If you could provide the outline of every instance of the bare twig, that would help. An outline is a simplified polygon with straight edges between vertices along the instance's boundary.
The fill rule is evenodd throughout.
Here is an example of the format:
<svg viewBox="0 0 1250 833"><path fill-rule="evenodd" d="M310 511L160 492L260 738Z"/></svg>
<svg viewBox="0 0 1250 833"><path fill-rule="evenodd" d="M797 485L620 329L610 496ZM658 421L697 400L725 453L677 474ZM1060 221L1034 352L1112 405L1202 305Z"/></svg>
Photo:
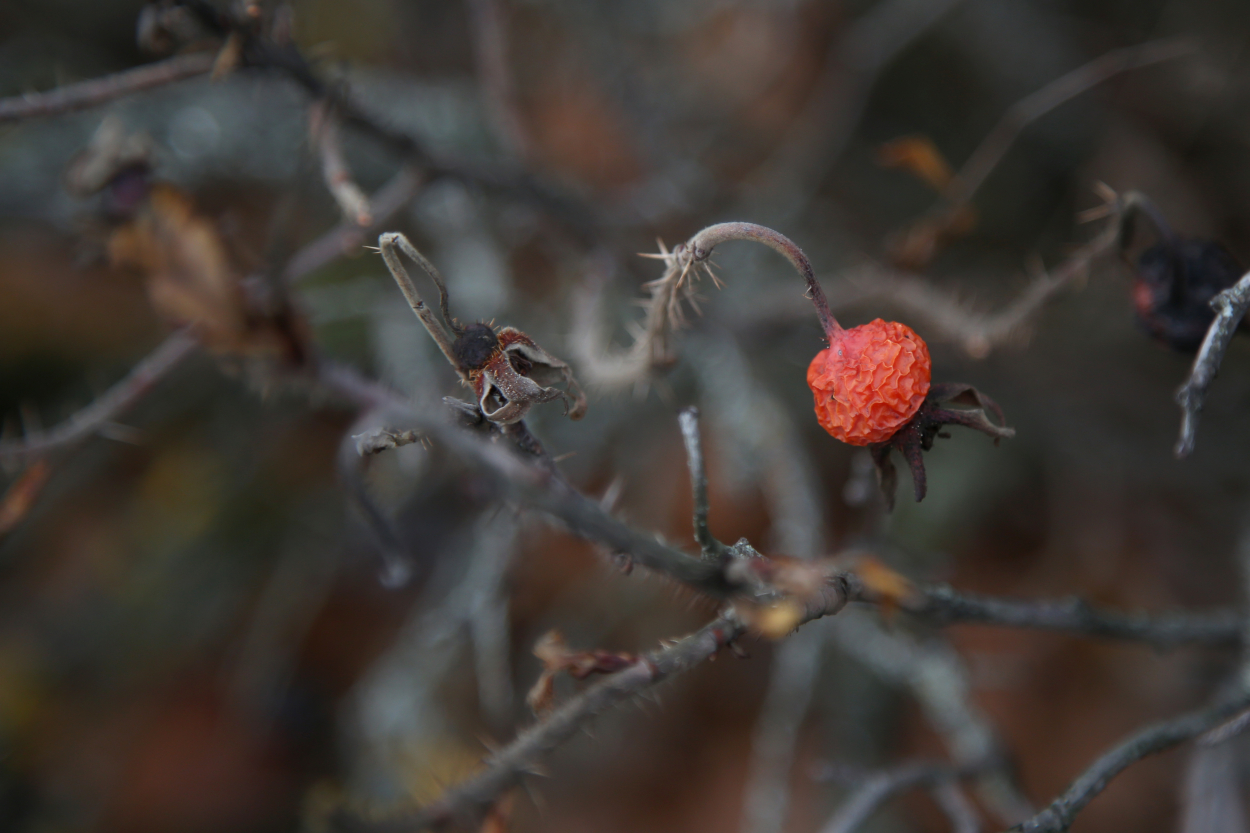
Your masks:
<svg viewBox="0 0 1250 833"><path fill-rule="evenodd" d="M729 241L742 240L765 244L785 257L805 281L806 295L814 306L826 336L833 337L842 329L833 316L809 260L793 241L772 229L748 222L728 222L707 227L670 252L662 244L660 253L646 256L665 261L665 271L661 278L648 284L652 296L645 302L646 316L631 349L613 354L601 342L599 316L593 313L594 301L583 297L583 313L576 317L573 339L581 355L584 370L592 381L604 387L624 387L644 383L653 370L672 361L669 342L671 334L684 323L683 303L694 303L697 278L701 269L716 280L708 263L715 247Z"/></svg>
<svg viewBox="0 0 1250 833"><path fill-rule="evenodd" d="M210 53L196 52L137 67L98 78L62 86L42 93L32 93L0 99L0 124L31 118L64 114L92 107L132 93L165 85L208 73L213 67L216 56Z"/></svg>
<svg viewBox="0 0 1250 833"><path fill-rule="evenodd" d="M905 311L911 319L923 323L925 336L956 343L972 358L984 358L995 349L1026 334L1030 324L1061 291L1084 280L1088 275L1094 260L1112 251L1117 244L1117 222L1113 219L1098 236L1072 254L1053 270L1037 275L1019 295L1002 307L991 312L981 312L935 286L931 281L881 266L867 266L860 273L833 281L830 294L836 306L871 298L885 302Z"/></svg>
<svg viewBox="0 0 1250 833"><path fill-rule="evenodd" d="M723 567L691 556L613 518L596 500L583 495L553 475L549 466L530 463L498 446L487 443L431 415L419 412L398 394L344 366L328 362L323 365L321 379L328 387L363 407L389 407L411 415L427 435L445 445L463 459L493 473L508 487L507 496L520 504L540 510L563 524L571 533L613 550L630 554L640 566L654 570L712 596L721 597L748 590ZM904 601L901 608L938 626L966 623L1051 631L1145 643L1164 650L1188 644L1237 645L1246 637L1244 616L1235 611L1141 615L1126 614L1097 609L1078 599L1024 601L958 592L945 585L918 585L914 598ZM866 600L866 595L853 576L833 571L830 576L849 581L853 600Z"/></svg>
<svg viewBox="0 0 1250 833"><path fill-rule="evenodd" d="M1250 272L1232 287L1216 295L1210 303L1216 311L1216 317L1210 326L1194 363L1190 376L1177 392L1176 399L1182 410L1182 419L1179 438L1175 447L1176 457L1187 457L1194 449L1198 416L1203 407L1206 395L1216 376L1231 339L1250 306Z"/></svg>
<svg viewBox="0 0 1250 833"><path fill-rule="evenodd" d="M690 471L693 497L693 521L694 537L705 559L718 561L724 558L729 548L713 536L709 528L708 519L709 508L707 475L703 456L699 425L699 414L697 408L692 407L682 410L679 414L679 421Z"/></svg>
<svg viewBox="0 0 1250 833"><path fill-rule="evenodd" d="M955 766L975 770L977 792L986 808L1008 825L1032 815L1033 810L1017 786L1003 754L1003 746L992 723L974 700L970 676L962 659L946 640L935 638L922 642L902 632L887 629L874 618L866 615L846 615L832 624L831 635L845 653L856 658L883 678L908 689L922 709L928 721L946 743Z"/></svg>
<svg viewBox="0 0 1250 833"><path fill-rule="evenodd" d="M890 248L894 263L912 268L918 268L928 263L944 242L967 232L975 226L975 214L969 209L973 196L999 163L1024 127L1056 107L1088 89L1123 72L1147 66L1193 52L1196 45L1192 40L1181 38L1149 42L1143 45L1113 51L1067 74L1014 104L978 147L958 174L950 177L943 189L938 204L898 233L891 236Z"/></svg>
<svg viewBox="0 0 1250 833"><path fill-rule="evenodd" d="M309 131L313 144L320 151L323 177L327 188L337 203L345 219L361 227L370 227L374 222L368 197L354 180L343 153L339 120L327 101L316 101L309 107Z"/></svg>
<svg viewBox="0 0 1250 833"><path fill-rule="evenodd" d="M425 180L415 167L406 165L388 182L368 198L372 223L364 229L354 220L346 220L305 246L288 261L282 273L283 282L290 285L335 259L359 250L377 229L392 218L418 194Z"/></svg>
<svg viewBox="0 0 1250 833"><path fill-rule="evenodd" d="M700 334L687 346L699 368L700 399L714 416L722 439L720 450L738 469L729 473L740 482L760 483L770 521L768 548L801 559L817 559L824 553L827 537L820 480L797 435L795 425L784 405L753 373L735 339L726 332L713 338ZM792 772L798 741L820 678L827 629L813 626L799 631L776 647L769 671L769 685L753 729L748 779L743 790L741 830L745 833L778 833L786 829L790 803Z"/></svg>
<svg viewBox="0 0 1250 833"><path fill-rule="evenodd" d="M942 196L948 211L956 212L969 202L1008 151L1022 130L1037 119L1082 93L1123 73L1194 53L1198 45L1190 38L1169 38L1111 51L1055 80L1012 105L973 153L945 190Z"/></svg>
<svg viewBox="0 0 1250 833"><path fill-rule="evenodd" d="M1106 787L1110 781L1130 766L1151 755L1158 754L1197 737L1222 723L1230 717L1250 705L1250 694L1244 692L1205 708L1149 726L1135 733L1103 755L1078 777L1068 789L1040 813L1012 829L1021 833L1057 833L1068 829L1079 812Z"/></svg>
<svg viewBox="0 0 1250 833"><path fill-rule="evenodd" d="M27 435L23 438L0 442L0 461L24 461L40 455L72 445L106 428L110 422L141 399L161 380L182 363L195 349L197 342L187 333L180 331L170 336L150 354L135 365L125 377L92 403L55 427Z"/></svg>
<svg viewBox="0 0 1250 833"><path fill-rule="evenodd" d="M473 43L479 81L484 90L487 109L501 140L517 158L524 160L531 158L532 149L519 106L508 54L507 25L506 15L500 6L499 0L468 0L470 22L473 28Z"/></svg>
<svg viewBox="0 0 1250 833"><path fill-rule="evenodd" d="M1144 642L1161 650L1184 644L1235 645L1244 639L1244 618L1234 610L1199 614L1131 615L1098 610L1079 599L1028 601L1012 600L958 592L944 585L934 585L919 589L914 599L904 605L904 609L942 626L960 623L975 623L1006 627L1055 631L1105 638Z"/></svg>
<svg viewBox="0 0 1250 833"><path fill-rule="evenodd" d="M451 329L451 321L448 305L448 296L445 282L438 270L401 233L391 232L379 236L379 248L388 268L415 314L435 341L449 362L465 382L469 381L467 373L454 352L455 335ZM401 261L397 250L416 262L435 284L439 292L442 321L435 317L433 312L426 306Z"/></svg>
<svg viewBox="0 0 1250 833"><path fill-rule="evenodd" d="M974 773L976 769L961 770L948 764L928 762L918 762L900 766L876 773L868 777L841 806L821 829L821 833L852 833L864 824L887 801L912 789L949 785Z"/></svg>
<svg viewBox="0 0 1250 833"><path fill-rule="evenodd" d="M930 791L935 801L951 823L952 833L979 833L981 829L981 820L975 807L959 784L951 780L933 786Z"/></svg>
<svg viewBox="0 0 1250 833"><path fill-rule="evenodd" d="M321 378L328 386L361 405L369 407L389 406L410 413L424 433L449 448L463 459L495 474L507 487L507 498L539 510L563 524L571 533L616 551L628 553L639 564L718 598L751 590L734 573L732 562L728 567L693 557L615 519L594 500L571 488L545 465L531 463L501 447L483 441L429 414L423 415L396 393L342 366L326 363ZM943 585L920 586L914 599L902 603L903 609L941 626L969 623L1044 630L1141 642L1163 649L1189 644L1236 645L1243 639L1244 618L1235 611L1202 614L1130 615L1098 610L1077 599L1024 601L961 593ZM830 566L830 575L851 581L851 596L858 600L867 598L854 580Z"/></svg>
<svg viewBox="0 0 1250 833"><path fill-rule="evenodd" d="M708 659L746 631L745 625L731 613L726 613L695 633L666 648L650 653L628 668L605 678L557 708L539 723L524 732L505 748L489 757L482 772L449 791L439 800L410 816L378 823L342 818L342 823L351 829L373 831L416 831L456 821L470 821L484 813L502 792L514 785L544 756L569 739L592 717L677 673L687 670ZM836 614L846 605L847 595L837 584L834 593L827 596L822 604L805 610L803 621Z"/></svg>

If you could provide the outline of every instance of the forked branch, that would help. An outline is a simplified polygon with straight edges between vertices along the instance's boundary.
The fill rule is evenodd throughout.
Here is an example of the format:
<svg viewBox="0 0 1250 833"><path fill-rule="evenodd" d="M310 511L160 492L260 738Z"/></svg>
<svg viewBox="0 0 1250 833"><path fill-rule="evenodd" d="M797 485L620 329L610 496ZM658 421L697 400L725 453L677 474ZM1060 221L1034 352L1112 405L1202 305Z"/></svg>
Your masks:
<svg viewBox="0 0 1250 833"><path fill-rule="evenodd" d="M1203 407L1207 393L1217 374L1231 340L1250 307L1250 272L1232 287L1216 295L1210 302L1217 314L1209 328L1194 363L1190 376L1177 392L1176 399L1182 410L1180 433L1175 449L1176 457L1187 457L1194 449L1198 416Z"/></svg>

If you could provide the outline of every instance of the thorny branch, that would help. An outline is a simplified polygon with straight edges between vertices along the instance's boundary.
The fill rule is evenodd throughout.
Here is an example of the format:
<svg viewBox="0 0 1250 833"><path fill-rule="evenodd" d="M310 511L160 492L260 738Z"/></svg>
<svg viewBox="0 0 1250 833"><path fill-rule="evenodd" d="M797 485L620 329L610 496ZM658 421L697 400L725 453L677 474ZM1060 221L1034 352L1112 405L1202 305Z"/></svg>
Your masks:
<svg viewBox="0 0 1250 833"><path fill-rule="evenodd" d="M931 281L875 264L831 282L831 296L838 307L870 298L891 304L926 326L925 335L957 344L972 358L985 358L995 349L1020 337L1051 300L1067 287L1078 284L1087 277L1095 260L1115 249L1118 237L1117 221L1113 218L1095 238L1070 255L1054 269L1035 276L1026 288L1004 306L991 312L978 311L948 292L938 288Z"/></svg>
<svg viewBox="0 0 1250 833"><path fill-rule="evenodd" d="M1232 287L1216 295L1210 302L1217 314L1209 329L1195 360L1190 376L1177 392L1176 399L1182 410L1180 433L1175 449L1176 457L1185 458L1194 450L1198 416L1203 407L1206 395L1216 376L1231 339L1250 307L1250 272Z"/></svg>
<svg viewBox="0 0 1250 833"><path fill-rule="evenodd" d="M581 355L584 372L592 381L606 388L626 387L645 383L652 371L673 361L669 342L671 334L686 322L682 304L694 305L698 271L704 270L716 281L708 262L716 246L734 240L754 241L768 246L784 256L805 281L807 296L816 308L823 329L828 335L841 329L830 313L823 291L806 256L793 241L770 228L747 222L729 222L709 226L669 252L662 244L660 253L646 256L664 260L665 272L660 278L646 285L652 295L645 303L646 315L632 346L626 351L612 352L601 341L601 326L593 309L595 304L590 292L583 294L572 340Z"/></svg>
<svg viewBox="0 0 1250 833"><path fill-rule="evenodd" d="M0 99L0 125L26 119L63 114L89 108L129 94L169 84L208 73L214 66L215 56L209 53L197 52L166 59L98 78L66 85L42 93L32 93Z"/></svg>
<svg viewBox="0 0 1250 833"><path fill-rule="evenodd" d="M716 598L773 593L759 569L743 569L745 564L770 562L767 558L732 560L724 565L696 558L612 517L598 502L578 492L543 465L529 462L503 447L483 441L439 418L421 416L395 395L347 369L336 367L330 384L354 400L370 406L391 405L411 413L425 435L446 446L464 460L495 475L506 488L506 498L543 513L560 523L572 534L631 556L639 564ZM1019 601L962 593L942 585L917 585L913 598L900 600L901 610L940 626L969 623L1061 632L1139 642L1163 649L1189 644L1236 645L1244 638L1242 617L1234 611L1146 616L1101 611L1077 599L1053 601ZM873 602L874 596L835 560L813 562L829 582L847 581L851 600Z"/></svg>
<svg viewBox="0 0 1250 833"><path fill-rule="evenodd" d="M695 633L666 648L648 654L631 667L606 677L558 707L541 721L523 732L511 743L489 757L482 772L448 791L442 798L410 816L379 822L340 817L340 824L347 829L380 833L421 830L458 821L471 821L483 814L504 791L518 783L525 774L533 771L541 758L575 735L587 720L673 675L689 669L708 659L745 631L744 625L730 614L718 618Z"/></svg>
<svg viewBox="0 0 1250 833"><path fill-rule="evenodd" d="M753 557L721 567L681 553L612 519L598 504L580 495L548 470L528 464L504 448L481 441L440 421L432 420L421 425L428 434L466 458L489 469L511 486L508 497L560 519L573 533L631 555L638 562L720 597L743 592L761 599L777 592L768 583L767 558ZM483 810L542 756L571 735L584 720L675 671L690 667L746 630L740 618L721 619L695 636L591 687L489 759L487 770L412 817L366 829L409 830L446 822ZM1081 606L1058 603L1015 603L960 595L942 588L925 589L920 600L903 608L941 624L965 621L1054 629L1141 640L1164 647L1190 641L1224 643L1241 637L1241 621L1232 617L1181 617L1151 621L1089 611ZM841 610L847 601L871 598L853 574L831 571L827 575L826 592L801 607L800 622ZM1208 719L1193 734L1210 729L1220 721ZM1160 741L1151 740L1147 747L1155 749Z"/></svg>
<svg viewBox="0 0 1250 833"><path fill-rule="evenodd" d="M1068 789L1037 815L1011 830L1021 833L1058 833L1068 829L1079 812L1106 787L1110 781L1131 765L1149 756L1163 752L1214 729L1250 705L1250 693L1244 693L1174 719L1160 722L1140 730L1103 755L1078 777Z"/></svg>
<svg viewBox="0 0 1250 833"><path fill-rule="evenodd" d="M134 366L128 374L90 405L74 414L64 422L48 430L30 434L22 438L0 442L0 461L24 462L40 455L72 445L107 427L109 423L140 400L162 379L169 374L194 352L197 342L187 333L180 331L170 336L154 351Z"/></svg>

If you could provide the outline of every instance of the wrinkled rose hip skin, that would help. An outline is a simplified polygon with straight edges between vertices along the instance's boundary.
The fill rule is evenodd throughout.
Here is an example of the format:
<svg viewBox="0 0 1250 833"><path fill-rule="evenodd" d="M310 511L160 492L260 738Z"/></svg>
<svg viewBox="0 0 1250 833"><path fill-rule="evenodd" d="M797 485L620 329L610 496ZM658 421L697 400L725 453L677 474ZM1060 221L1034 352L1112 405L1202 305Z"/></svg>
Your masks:
<svg viewBox="0 0 1250 833"><path fill-rule="evenodd" d="M807 381L813 392L818 422L829 434L850 445L865 446L887 441L919 411L931 386L931 360L926 344L912 329L903 324L876 319L870 323L834 334L829 348L819 352L808 367Z"/></svg>

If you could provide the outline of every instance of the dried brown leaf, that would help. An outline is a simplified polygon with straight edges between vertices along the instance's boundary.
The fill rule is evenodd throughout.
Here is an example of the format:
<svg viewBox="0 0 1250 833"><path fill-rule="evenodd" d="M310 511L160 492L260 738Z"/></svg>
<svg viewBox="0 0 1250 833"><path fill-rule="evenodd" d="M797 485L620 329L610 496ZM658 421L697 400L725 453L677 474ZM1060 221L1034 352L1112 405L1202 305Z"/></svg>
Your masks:
<svg viewBox="0 0 1250 833"><path fill-rule="evenodd" d="M50 467L44 460L39 460L25 470L0 499L0 538L12 532L29 512L46 483L51 471Z"/></svg>
<svg viewBox="0 0 1250 833"><path fill-rule="evenodd" d="M900 169L909 172L927 184L936 191L941 192L948 186L954 176L953 169L928 136L918 135L899 138L883 145L878 149L877 162L884 167Z"/></svg>

